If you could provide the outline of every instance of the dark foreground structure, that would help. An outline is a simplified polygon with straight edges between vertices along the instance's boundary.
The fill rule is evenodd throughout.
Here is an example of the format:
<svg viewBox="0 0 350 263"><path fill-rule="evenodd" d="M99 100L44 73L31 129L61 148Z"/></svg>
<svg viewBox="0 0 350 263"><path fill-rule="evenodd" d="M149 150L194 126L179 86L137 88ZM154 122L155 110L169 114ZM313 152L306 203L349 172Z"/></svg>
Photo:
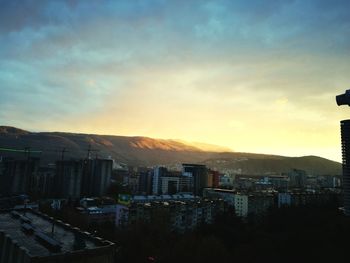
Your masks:
<svg viewBox="0 0 350 263"><path fill-rule="evenodd" d="M344 120L342 121L341 122L341 132L342 146L343 168L343 179L344 199L344 212L346 216L350 216L350 120Z"/></svg>
<svg viewBox="0 0 350 263"><path fill-rule="evenodd" d="M342 148L343 170L343 179L344 199L344 213L346 216L350 216L350 120L342 120L341 123L341 132ZM347 91L343 94L336 96L336 101L338 106L346 105L350 106L350 90L345 90Z"/></svg>
<svg viewBox="0 0 350 263"><path fill-rule="evenodd" d="M27 210L11 210L0 212L0 263L14 263L51 262L49 263L62 262L66 263L75 262L114 262L116 247L114 243L95 237L88 233L80 231L78 228L74 228L69 225L38 212L27 209ZM54 231L52 235L52 228L54 222Z"/></svg>

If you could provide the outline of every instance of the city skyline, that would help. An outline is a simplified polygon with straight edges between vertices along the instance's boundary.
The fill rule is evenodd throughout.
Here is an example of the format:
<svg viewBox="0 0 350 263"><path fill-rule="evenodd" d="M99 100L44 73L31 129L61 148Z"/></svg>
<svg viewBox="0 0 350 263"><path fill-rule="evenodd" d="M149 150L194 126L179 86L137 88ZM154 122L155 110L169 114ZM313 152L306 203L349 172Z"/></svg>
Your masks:
<svg viewBox="0 0 350 263"><path fill-rule="evenodd" d="M284 155L288 156L317 155L337 161L341 160L339 120L350 118L348 109L338 109L334 98L350 86L350 18L348 14L350 3L346 1L253 1L151 1L144 2L114 1L95 2L84 1L1 1L0 18L0 125L8 125L33 131L60 131L149 137L204 142L228 147L235 151Z"/></svg>

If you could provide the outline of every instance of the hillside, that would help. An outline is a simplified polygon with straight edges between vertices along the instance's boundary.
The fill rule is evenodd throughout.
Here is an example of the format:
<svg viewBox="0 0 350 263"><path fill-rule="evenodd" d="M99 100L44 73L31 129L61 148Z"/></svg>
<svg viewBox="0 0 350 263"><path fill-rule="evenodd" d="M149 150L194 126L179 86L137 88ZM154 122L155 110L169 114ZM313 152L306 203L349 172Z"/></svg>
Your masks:
<svg viewBox="0 0 350 263"><path fill-rule="evenodd" d="M66 147L65 159L76 158L86 158L89 147L92 149L91 155L106 158L110 157L120 163L124 163L129 165L146 166L152 166L160 164L174 166L186 162L203 163L209 167L224 171L241 172L245 174L256 175L260 175L266 173L278 173L285 172L293 168L307 170L310 174L321 175L336 175L341 174L341 164L322 158L314 156L296 157L288 157L247 153L207 151L200 145L208 146L208 144L192 143L187 143L182 141L174 140L155 139L146 137L136 137L71 133L57 132L30 132L12 127L0 126L0 148L6 148L23 149L28 146L33 150L41 150L42 152L40 156L43 164L51 163L60 158L62 149ZM0 151L0 156L10 156L23 157L24 153L13 153L6 151ZM213 149L220 149L220 147L209 145Z"/></svg>

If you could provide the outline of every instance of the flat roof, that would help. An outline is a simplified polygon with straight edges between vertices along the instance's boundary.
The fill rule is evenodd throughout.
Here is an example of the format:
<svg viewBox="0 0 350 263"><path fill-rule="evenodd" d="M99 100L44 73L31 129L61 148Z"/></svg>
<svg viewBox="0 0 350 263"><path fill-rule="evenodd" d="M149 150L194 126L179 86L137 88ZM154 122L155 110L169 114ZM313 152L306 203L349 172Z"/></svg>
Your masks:
<svg viewBox="0 0 350 263"><path fill-rule="evenodd" d="M190 166L197 167L201 167L202 168L207 166L203 164L196 164L186 163L182 163L182 166Z"/></svg>
<svg viewBox="0 0 350 263"><path fill-rule="evenodd" d="M13 216L11 211L3 212L0 213L0 231L10 236L13 241L17 242L19 246L27 249L30 256L35 257L43 257L50 256L54 254L62 254L77 251L74 249L75 237L78 236L80 241L85 243L85 249L95 249L115 244L107 241L102 241L97 238L91 236L87 233L83 233L79 229L71 227L71 226L60 221L55 220L54 235L51 234L52 226L52 221L48 216L32 211L26 211L24 216L24 210L18 210L14 212L16 216ZM60 249L53 252L47 244L47 242L60 245ZM33 231L35 232L25 231L29 229L35 230Z"/></svg>
<svg viewBox="0 0 350 263"><path fill-rule="evenodd" d="M230 193L236 193L236 190L230 189L213 188L204 188L205 190L217 192Z"/></svg>

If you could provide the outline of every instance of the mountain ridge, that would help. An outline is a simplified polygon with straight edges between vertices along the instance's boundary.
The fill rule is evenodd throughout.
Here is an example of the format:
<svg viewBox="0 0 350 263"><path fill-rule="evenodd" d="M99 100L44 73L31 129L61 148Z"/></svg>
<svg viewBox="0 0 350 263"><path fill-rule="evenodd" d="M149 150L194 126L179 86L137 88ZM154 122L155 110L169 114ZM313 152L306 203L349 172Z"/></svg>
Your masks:
<svg viewBox="0 0 350 263"><path fill-rule="evenodd" d="M277 174L286 172L291 169L299 169L306 170L308 173L318 175L341 175L341 164L318 156L287 157L276 155L235 152L224 152L206 151L195 146L186 144L177 140L167 139L157 139L141 136L99 135L93 134L58 132L32 132L8 126L0 126L0 148L11 148L22 149L26 147L30 147L34 150L40 150L44 152L40 156L43 164L51 163L61 158L61 152L64 147L67 150L65 154L65 159L76 158L86 158L89 147L91 147L93 156L97 156L103 158L112 158L119 163L135 166L146 166L165 165L171 167L178 167L182 163L199 163L204 164L213 169L225 172L258 175L273 173ZM16 157L17 156L0 150L0 156L11 156Z"/></svg>

